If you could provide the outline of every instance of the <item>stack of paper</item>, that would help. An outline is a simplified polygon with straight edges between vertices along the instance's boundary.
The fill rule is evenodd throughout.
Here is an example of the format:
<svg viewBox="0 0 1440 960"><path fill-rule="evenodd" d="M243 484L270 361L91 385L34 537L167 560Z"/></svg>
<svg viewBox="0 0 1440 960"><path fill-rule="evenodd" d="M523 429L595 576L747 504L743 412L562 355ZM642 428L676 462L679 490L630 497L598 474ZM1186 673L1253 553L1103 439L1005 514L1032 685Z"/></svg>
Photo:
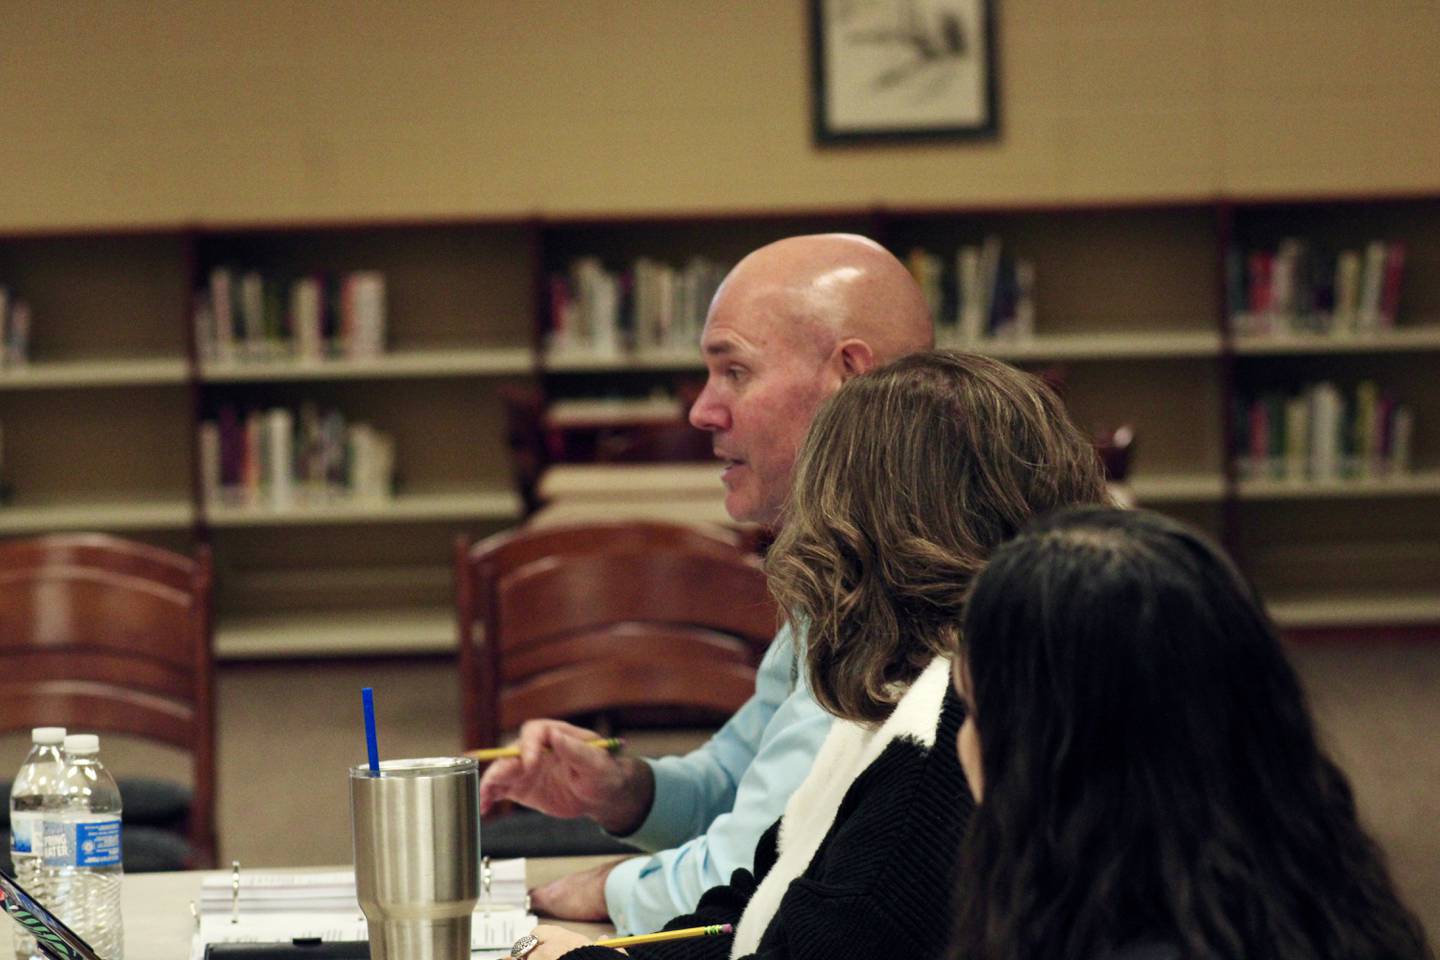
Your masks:
<svg viewBox="0 0 1440 960"><path fill-rule="evenodd" d="M353 870L308 873L240 873L238 882L222 874L202 880L197 929L192 948L192 960L201 960L207 943L285 943L297 938L318 938L328 941L368 940L367 923L357 903ZM482 897L472 920L472 960L508 957L509 946L536 926L537 918L528 912L524 859L485 862L482 872Z"/></svg>
<svg viewBox="0 0 1440 960"><path fill-rule="evenodd" d="M481 893L477 912L511 909L529 910L529 899L524 858L493 860L487 857L482 859Z"/></svg>

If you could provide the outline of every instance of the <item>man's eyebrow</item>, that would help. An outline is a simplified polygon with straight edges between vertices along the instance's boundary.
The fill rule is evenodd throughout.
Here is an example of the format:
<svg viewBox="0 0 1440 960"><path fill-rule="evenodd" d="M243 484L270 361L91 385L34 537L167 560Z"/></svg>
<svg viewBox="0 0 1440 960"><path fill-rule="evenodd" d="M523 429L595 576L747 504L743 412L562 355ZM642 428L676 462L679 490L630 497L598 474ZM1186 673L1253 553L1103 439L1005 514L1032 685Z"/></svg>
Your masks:
<svg viewBox="0 0 1440 960"><path fill-rule="evenodd" d="M708 343L703 346L703 352L706 356L715 357L721 357L730 355L738 352L739 348L733 341L726 339Z"/></svg>

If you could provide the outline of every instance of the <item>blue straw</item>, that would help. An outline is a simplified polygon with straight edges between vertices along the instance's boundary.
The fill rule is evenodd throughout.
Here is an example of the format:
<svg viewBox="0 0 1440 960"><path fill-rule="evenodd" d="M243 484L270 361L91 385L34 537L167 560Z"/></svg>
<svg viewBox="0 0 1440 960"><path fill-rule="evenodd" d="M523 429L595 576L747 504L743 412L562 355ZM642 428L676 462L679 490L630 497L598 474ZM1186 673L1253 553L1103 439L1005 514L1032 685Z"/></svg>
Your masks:
<svg viewBox="0 0 1440 960"><path fill-rule="evenodd" d="M380 771L374 709L373 689L365 686L362 690L362 699L367 742L369 765L372 775L378 775Z"/></svg>

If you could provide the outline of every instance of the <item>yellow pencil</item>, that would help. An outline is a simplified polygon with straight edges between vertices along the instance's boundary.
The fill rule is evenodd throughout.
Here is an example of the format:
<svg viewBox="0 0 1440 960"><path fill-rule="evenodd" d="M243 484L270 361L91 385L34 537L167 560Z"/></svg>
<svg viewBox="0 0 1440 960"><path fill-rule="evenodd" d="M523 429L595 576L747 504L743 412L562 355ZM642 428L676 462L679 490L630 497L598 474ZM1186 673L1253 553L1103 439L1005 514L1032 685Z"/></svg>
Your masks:
<svg viewBox="0 0 1440 960"><path fill-rule="evenodd" d="M730 923L665 931L655 933L599 940L598 944L613 948L706 936L713 936L733 933L733 927Z"/></svg>
<svg viewBox="0 0 1440 960"><path fill-rule="evenodd" d="M518 746L508 746L510 747L479 749L468 751L463 755L483 762L504 758L520 757L520 751ZM613 751L620 749L624 742L622 738L598 738L587 741L589 745L606 750Z"/></svg>

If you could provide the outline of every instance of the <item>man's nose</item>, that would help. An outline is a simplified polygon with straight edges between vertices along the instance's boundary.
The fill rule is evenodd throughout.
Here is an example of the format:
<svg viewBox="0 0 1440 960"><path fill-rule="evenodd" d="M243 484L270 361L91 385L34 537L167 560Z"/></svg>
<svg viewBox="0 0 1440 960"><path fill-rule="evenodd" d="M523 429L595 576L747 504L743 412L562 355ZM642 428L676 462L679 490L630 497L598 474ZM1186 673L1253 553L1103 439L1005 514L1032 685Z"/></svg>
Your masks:
<svg viewBox="0 0 1440 960"><path fill-rule="evenodd" d="M694 428L710 431L720 431L728 428L728 415L724 406L713 399L711 391L708 384L691 407L689 414L689 421Z"/></svg>

